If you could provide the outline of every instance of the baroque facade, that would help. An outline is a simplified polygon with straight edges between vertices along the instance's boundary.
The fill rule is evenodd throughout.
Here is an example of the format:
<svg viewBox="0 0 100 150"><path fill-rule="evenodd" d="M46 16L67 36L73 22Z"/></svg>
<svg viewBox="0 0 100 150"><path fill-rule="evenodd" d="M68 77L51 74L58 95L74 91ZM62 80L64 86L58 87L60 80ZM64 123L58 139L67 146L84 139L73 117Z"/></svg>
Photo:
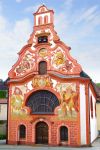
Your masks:
<svg viewBox="0 0 100 150"><path fill-rule="evenodd" d="M70 52L71 48L66 45L62 42L54 29L54 10L49 10L46 6L42 5L37 11L34 15L34 26L33 31L28 41L27 45L24 46L19 53L19 57L18 61L14 64L12 68L9 72L9 76L10 80L8 81L9 89L8 117L8 144L37 144L60 145L79 146L84 145L88 145L97 137L96 116L96 94L90 79L83 71L81 66L77 62L74 58L71 57Z"/></svg>

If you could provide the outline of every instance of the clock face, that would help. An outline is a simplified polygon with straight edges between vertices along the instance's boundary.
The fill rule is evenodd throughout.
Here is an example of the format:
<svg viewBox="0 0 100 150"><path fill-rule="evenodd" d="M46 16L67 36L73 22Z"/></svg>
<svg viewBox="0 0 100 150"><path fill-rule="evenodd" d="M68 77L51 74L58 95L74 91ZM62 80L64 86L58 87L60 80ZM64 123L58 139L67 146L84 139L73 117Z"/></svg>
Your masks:
<svg viewBox="0 0 100 150"><path fill-rule="evenodd" d="M47 43L48 41L48 37L46 36L40 36L42 37L38 37L38 43Z"/></svg>

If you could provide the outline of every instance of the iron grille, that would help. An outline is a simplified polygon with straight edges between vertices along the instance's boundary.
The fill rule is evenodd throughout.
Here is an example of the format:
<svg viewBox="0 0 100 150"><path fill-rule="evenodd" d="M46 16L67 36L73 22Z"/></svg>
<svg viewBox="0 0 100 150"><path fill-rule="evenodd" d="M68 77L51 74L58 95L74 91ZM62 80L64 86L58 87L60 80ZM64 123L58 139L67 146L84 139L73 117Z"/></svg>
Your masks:
<svg viewBox="0 0 100 150"><path fill-rule="evenodd" d="M50 92L45 90L40 90L42 91L38 91L32 94L29 98L26 105L31 108L31 113L34 114L48 114L52 113L51 114L53 113L55 108L58 106L59 106L59 102L57 98L54 94Z"/></svg>
<svg viewBox="0 0 100 150"><path fill-rule="evenodd" d="M41 36L39 37L38 38L38 43L47 43L48 41L48 37L46 36Z"/></svg>
<svg viewBox="0 0 100 150"><path fill-rule="evenodd" d="M19 133L20 138L25 138L26 136L26 127L24 125L20 125L19 131L20 135Z"/></svg>
<svg viewBox="0 0 100 150"><path fill-rule="evenodd" d="M61 126L60 131L60 140L63 141L68 141L68 128L64 126Z"/></svg>

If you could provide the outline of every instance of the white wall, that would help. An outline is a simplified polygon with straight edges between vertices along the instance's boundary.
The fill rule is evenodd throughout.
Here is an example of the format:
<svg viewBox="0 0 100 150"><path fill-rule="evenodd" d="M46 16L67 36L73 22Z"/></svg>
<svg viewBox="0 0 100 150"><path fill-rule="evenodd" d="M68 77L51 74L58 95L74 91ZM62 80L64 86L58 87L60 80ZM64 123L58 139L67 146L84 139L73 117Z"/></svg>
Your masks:
<svg viewBox="0 0 100 150"><path fill-rule="evenodd" d="M80 84L80 121L81 133L80 131L81 135L81 145L85 145L86 143L86 104L85 91L85 85Z"/></svg>
<svg viewBox="0 0 100 150"><path fill-rule="evenodd" d="M96 139L97 136L97 119L95 115L95 103L96 103L96 100L95 97L93 96L93 94L90 88L89 88L89 102L90 102L90 104L91 104L91 96L92 96L92 101L93 101L93 118L91 117L91 108L90 108L90 131L91 131L91 142L93 142ZM91 105L90 106L91 106Z"/></svg>
<svg viewBox="0 0 100 150"><path fill-rule="evenodd" d="M0 104L0 120L7 120L7 104Z"/></svg>

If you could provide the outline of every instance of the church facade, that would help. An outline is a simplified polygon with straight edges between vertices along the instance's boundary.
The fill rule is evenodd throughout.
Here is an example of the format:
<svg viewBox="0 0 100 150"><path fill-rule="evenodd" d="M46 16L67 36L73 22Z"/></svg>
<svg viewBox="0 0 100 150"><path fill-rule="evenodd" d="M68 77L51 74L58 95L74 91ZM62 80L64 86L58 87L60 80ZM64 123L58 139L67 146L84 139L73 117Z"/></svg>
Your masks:
<svg viewBox="0 0 100 150"><path fill-rule="evenodd" d="M96 94L93 87L91 80L83 71L81 66L77 62L70 54L71 48L66 45L62 42L54 29L54 11L49 9L43 5L39 7L36 13L34 13L34 26L33 31L26 45L20 50L18 60L13 66L8 75L10 79L8 82L9 88L8 116L8 135L7 144L39 144L58 145L75 146L90 145L97 136L96 111Z"/></svg>

